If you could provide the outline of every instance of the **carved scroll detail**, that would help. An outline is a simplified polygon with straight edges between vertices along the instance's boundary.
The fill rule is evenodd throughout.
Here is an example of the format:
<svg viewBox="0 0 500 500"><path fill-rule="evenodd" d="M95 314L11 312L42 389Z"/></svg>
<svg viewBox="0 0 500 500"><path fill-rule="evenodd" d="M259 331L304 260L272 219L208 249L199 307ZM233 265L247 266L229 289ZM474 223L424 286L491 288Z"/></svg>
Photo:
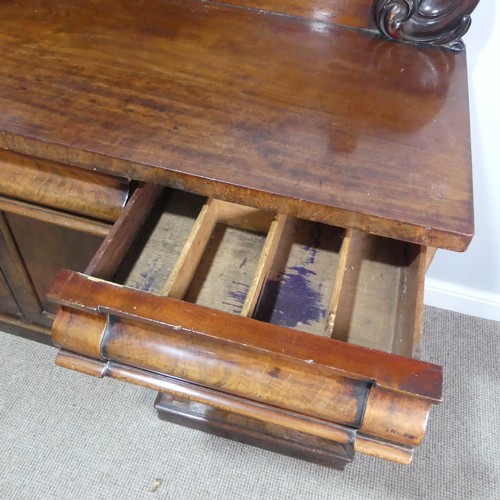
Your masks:
<svg viewBox="0 0 500 500"><path fill-rule="evenodd" d="M470 15L480 0L375 0L374 7L375 22L382 33L391 39L417 43L421 42L446 46L457 51L463 50L464 44L460 39L469 29L471 22Z"/></svg>

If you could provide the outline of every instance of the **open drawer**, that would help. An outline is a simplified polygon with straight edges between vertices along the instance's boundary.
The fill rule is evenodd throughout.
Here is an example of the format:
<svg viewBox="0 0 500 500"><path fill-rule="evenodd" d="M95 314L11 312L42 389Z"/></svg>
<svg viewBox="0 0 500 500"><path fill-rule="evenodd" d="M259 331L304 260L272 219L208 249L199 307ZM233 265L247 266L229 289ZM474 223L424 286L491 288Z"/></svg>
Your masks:
<svg viewBox="0 0 500 500"><path fill-rule="evenodd" d="M425 247L313 222L146 184L137 189L84 274L61 270L49 293L49 298L61 306L53 326L53 342L61 348L57 360L60 365L100 377L105 375L153 388L162 393L156 405L163 417L332 466L350 461L355 450L407 464L423 437L430 408L441 399L442 368L415 359L420 338Z"/></svg>

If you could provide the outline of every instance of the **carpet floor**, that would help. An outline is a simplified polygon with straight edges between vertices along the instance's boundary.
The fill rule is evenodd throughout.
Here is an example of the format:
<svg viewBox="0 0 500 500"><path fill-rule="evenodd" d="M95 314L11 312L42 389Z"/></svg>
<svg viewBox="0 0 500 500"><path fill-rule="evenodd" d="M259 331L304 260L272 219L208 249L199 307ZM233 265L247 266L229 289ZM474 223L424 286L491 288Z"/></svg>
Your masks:
<svg viewBox="0 0 500 500"><path fill-rule="evenodd" d="M426 438L416 453L412 465L403 466L360 455L342 473L158 420L153 407L155 392L109 379L96 379L54 366L55 349L0 332L1 365L0 372L0 499L174 499L178 500L241 499L475 499L500 500L500 324L447 311L426 307L422 359L443 365L445 370L445 402L433 409Z"/></svg>

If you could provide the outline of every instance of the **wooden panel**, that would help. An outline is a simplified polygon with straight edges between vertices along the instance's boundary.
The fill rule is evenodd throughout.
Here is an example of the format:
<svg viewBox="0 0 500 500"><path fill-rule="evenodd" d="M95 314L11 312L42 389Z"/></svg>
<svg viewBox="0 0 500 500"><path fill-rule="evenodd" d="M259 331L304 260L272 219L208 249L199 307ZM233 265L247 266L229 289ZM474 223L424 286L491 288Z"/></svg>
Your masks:
<svg viewBox="0 0 500 500"><path fill-rule="evenodd" d="M128 197L128 182L122 179L62 165L33 158L0 149L0 170L2 174L2 182L0 186L0 194L89 217L102 220L113 221L117 218Z"/></svg>
<svg viewBox="0 0 500 500"><path fill-rule="evenodd" d="M354 27L374 28L372 9L373 0L209 0L215 3L221 3L228 4L243 8L263 10L283 14L304 17L313 21L339 24Z"/></svg>
<svg viewBox="0 0 500 500"><path fill-rule="evenodd" d="M4 213L0 212L0 267L19 306L23 314L24 318L28 321L32 321L42 318L43 309L23 261L19 253L19 250Z"/></svg>
<svg viewBox="0 0 500 500"><path fill-rule="evenodd" d="M96 236L84 234L61 226L35 220L15 214L5 214L30 279L36 292L37 296L45 311L56 312L56 307L46 300L45 296L47 291L58 271L62 268L66 268L83 271L98 249L102 239Z"/></svg>
<svg viewBox="0 0 500 500"><path fill-rule="evenodd" d="M254 317L256 308L260 303L265 285L268 280L280 243L283 232L287 222L287 216L281 214L277 214L271 224L258 262L257 267L251 282L250 287L241 311L241 316Z"/></svg>
<svg viewBox="0 0 500 500"><path fill-rule="evenodd" d="M466 62L464 54L381 41L367 32L204 2L149 0L142 2L80 2L39 0L34 5L11 1L0 8L2 19L0 85L0 147L41 157L168 185L206 195L308 219L433 246L464 251L473 233Z"/></svg>
<svg viewBox="0 0 500 500"><path fill-rule="evenodd" d="M405 268L401 271L400 294L398 308L396 312L397 322L395 327L392 347L391 352L419 359L420 355L423 324L425 275L427 258L427 247L416 247L412 245L407 245L405 252L407 261Z"/></svg>
<svg viewBox="0 0 500 500"><path fill-rule="evenodd" d="M30 340L36 341L53 347L50 327L46 327L29 322L22 318L17 317L0 313L0 331L5 332Z"/></svg>
<svg viewBox="0 0 500 500"><path fill-rule="evenodd" d="M20 315L21 312L13 295L3 273L0 268L0 312L1 312L13 315Z"/></svg>
<svg viewBox="0 0 500 500"><path fill-rule="evenodd" d="M94 276L109 279L113 277L127 253L143 227L145 222L162 191L162 187L155 185L141 186L135 191L126 207L101 245L86 267L85 272Z"/></svg>

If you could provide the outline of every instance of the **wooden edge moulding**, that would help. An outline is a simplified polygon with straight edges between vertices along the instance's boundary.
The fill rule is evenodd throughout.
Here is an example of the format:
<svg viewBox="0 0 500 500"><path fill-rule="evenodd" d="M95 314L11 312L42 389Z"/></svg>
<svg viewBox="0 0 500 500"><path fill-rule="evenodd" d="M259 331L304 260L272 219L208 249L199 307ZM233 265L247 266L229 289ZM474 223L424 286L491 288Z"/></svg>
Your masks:
<svg viewBox="0 0 500 500"><path fill-rule="evenodd" d="M367 348L330 338L334 330L350 260L356 257L357 237L364 238L358 231L347 230L342 241L336 275L322 332L315 335L252 319L260 300L281 239L286 238L288 217L209 198L201 210L161 294L148 293L111 282L159 196L162 188L148 185L137 189L84 274L61 270L49 293L49 298L61 306L53 325L53 342L61 348L56 362L62 366L100 377L109 376L155 389L161 392L156 408L169 413L174 420L182 414L201 428L217 427L218 433L261 446L281 449L290 454L338 467L351 460L355 450L402 463L410 463L413 449L422 441L431 406L441 401L442 372L440 367L414 359ZM224 224L267 234L240 316L182 300L217 224ZM410 355L418 351L419 318L411 326ZM424 251L413 259L418 279L422 280L426 262Z"/></svg>
<svg viewBox="0 0 500 500"><path fill-rule="evenodd" d="M211 0L211 3L220 3L233 5L242 8L278 13L310 19L316 22L336 24L365 29L377 29L383 36L400 42L439 45L458 51L463 50L464 45L460 38L464 36L471 24L471 14L480 0L452 0L443 2L439 0L362 0L338 1L316 0Z"/></svg>

